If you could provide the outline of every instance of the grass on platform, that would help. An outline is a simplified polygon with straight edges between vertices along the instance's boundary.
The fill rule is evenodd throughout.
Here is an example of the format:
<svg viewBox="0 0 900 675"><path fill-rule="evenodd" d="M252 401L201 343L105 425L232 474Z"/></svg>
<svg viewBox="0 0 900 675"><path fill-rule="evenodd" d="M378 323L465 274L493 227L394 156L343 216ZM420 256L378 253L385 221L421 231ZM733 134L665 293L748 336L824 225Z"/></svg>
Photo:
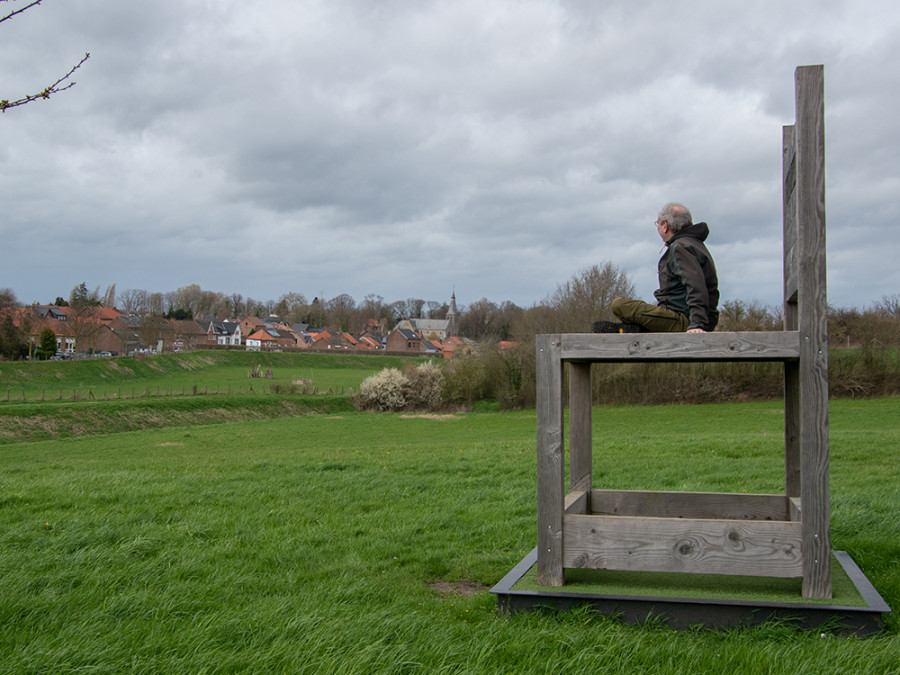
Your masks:
<svg viewBox="0 0 900 675"><path fill-rule="evenodd" d="M570 594L591 594L614 596L703 599L707 600L774 603L815 604L857 607L865 607L867 603L837 560L832 555L832 582L833 598L825 600L807 599L802 598L802 580L792 579L719 575L709 575L572 569L566 570L566 585L556 588L538 585L535 565L512 586L512 591L548 592Z"/></svg>

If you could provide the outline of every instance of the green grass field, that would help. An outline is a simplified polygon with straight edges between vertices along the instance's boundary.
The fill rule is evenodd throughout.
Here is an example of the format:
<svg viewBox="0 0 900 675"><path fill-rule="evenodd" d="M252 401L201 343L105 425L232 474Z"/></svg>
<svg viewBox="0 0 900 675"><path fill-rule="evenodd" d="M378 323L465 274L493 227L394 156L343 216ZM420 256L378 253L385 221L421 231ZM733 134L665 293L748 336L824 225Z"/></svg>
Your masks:
<svg viewBox="0 0 900 675"><path fill-rule="evenodd" d="M306 387L308 391L343 393L358 387L363 379L385 367L399 367L415 359L398 357L319 353L263 353L234 350L189 352L141 358L130 357L34 362L0 362L0 402L44 401L95 398L125 398L190 394L194 393L211 394L249 392L251 386L257 394L276 385L285 389ZM258 367L264 375L267 369L272 371L272 378L250 378L249 373Z"/></svg>
<svg viewBox="0 0 900 675"><path fill-rule="evenodd" d="M751 629L675 631L655 624L631 626L592 612L501 614L488 590L535 545L535 417L533 411L424 416L360 413L333 397L320 397L325 407L288 417L269 415L229 423L193 424L203 407L176 415L165 404L185 404L175 396L141 412L140 401L100 401L90 404L3 405L52 418L96 409L96 434L65 436L64 425L46 430L47 440L25 442L11 430L0 453L0 673L86 672L207 673L596 673L672 672L677 673L900 673L900 621L891 613L883 636L861 639L800 630L784 622ZM774 402L724 405L596 408L594 412L595 485L621 488L767 492L782 490L781 407ZM889 604L900 610L900 400L833 401L830 410L833 546L850 553ZM115 433L116 405L128 407L129 419L158 416L153 428ZM214 400L227 408L227 397L193 397L193 401Z"/></svg>

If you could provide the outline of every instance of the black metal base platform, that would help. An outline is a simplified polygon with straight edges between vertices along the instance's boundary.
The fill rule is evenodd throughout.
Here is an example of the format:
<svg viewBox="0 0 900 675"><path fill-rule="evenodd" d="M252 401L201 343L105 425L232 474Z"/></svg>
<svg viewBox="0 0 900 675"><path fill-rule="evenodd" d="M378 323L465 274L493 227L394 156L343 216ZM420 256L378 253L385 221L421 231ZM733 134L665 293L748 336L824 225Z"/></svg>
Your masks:
<svg viewBox="0 0 900 675"><path fill-rule="evenodd" d="M848 606L802 603L731 601L716 599L659 597L632 595L608 595L566 591L564 587L538 591L512 589L515 584L538 562L535 548L490 591L497 596L500 609L512 613L543 608L567 611L577 606L590 605L600 612L616 615L620 620L631 623L640 623L651 619L663 621L675 629L685 629L696 626L723 628L760 624L773 619L786 619L797 622L798 627L809 629L825 627L840 633L864 636L880 632L883 627L881 615L892 611L849 555L842 551L835 551L834 556L846 572L865 602L866 606Z"/></svg>

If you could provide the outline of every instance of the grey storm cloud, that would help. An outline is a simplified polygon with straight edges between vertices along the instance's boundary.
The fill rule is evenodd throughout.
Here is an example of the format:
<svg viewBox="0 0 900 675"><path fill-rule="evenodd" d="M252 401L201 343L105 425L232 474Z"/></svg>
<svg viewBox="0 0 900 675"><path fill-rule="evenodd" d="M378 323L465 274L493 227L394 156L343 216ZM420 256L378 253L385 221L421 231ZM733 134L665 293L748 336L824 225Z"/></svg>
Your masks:
<svg viewBox="0 0 900 675"><path fill-rule="evenodd" d="M780 127L793 121L793 71L798 64L823 63L826 69L827 190L830 302L840 306L864 306L900 290L899 245L890 233L896 218L900 162L896 113L898 62L889 54L900 20L896 3L863 0L736 3L606 2L482 0L369 2L288 0L129 3L88 0L79 3L47 2L0 26L1 97L10 98L41 88L90 51L73 90L0 115L0 287L12 287L22 301L49 301L79 284L165 291L196 283L209 290L273 299L285 293L447 299L454 286L463 304L482 297L529 306L587 265L609 261L625 269L644 297L653 292L659 241L650 225L663 202L681 200L712 227L709 243L720 269L723 298L780 304Z"/></svg>

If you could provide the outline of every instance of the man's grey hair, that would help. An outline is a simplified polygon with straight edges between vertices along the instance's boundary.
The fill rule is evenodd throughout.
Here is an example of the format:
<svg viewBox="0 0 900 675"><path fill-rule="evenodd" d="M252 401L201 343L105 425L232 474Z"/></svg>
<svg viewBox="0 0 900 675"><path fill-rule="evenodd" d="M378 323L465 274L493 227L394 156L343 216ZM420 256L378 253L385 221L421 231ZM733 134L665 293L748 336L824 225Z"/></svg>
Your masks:
<svg viewBox="0 0 900 675"><path fill-rule="evenodd" d="M658 223L667 222L673 233L677 233L688 226L692 225L692 217L690 212L684 205L677 203L667 203L660 211L658 217Z"/></svg>

